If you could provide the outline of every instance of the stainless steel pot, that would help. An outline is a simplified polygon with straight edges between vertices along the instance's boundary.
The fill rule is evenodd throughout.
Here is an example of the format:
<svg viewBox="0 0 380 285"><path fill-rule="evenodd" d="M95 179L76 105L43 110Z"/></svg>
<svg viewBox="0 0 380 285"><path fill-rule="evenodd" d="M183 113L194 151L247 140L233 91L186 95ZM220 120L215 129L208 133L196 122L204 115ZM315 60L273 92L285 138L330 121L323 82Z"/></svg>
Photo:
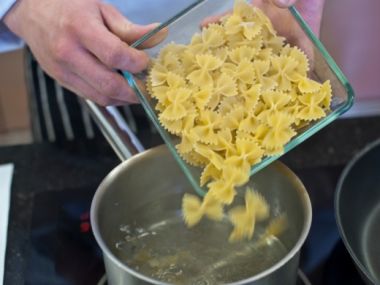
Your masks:
<svg viewBox="0 0 380 285"><path fill-rule="evenodd" d="M311 222L311 204L307 193L303 185L293 172L279 162L275 162L250 179L249 183L268 200L273 216L285 212L289 222L289 226L279 239L272 237L263 244L256 241L230 245L227 241L231 226L227 223L214 223L205 221L189 231L183 224L181 213L181 200L184 193L193 193L190 184L165 146L156 147L126 159L137 150L123 152L124 144L117 145L124 140L113 128L109 120L104 117L104 111L93 104L88 103L99 124L121 158L126 160L114 169L103 181L97 190L91 208L91 222L95 237L103 252L107 276L108 284L222 284L220 283L265 285L274 284L296 284L300 249L308 234ZM148 276L138 272L154 269ZM166 282L158 281L159 277Z"/></svg>
<svg viewBox="0 0 380 285"><path fill-rule="evenodd" d="M343 172L337 187L335 204L336 218L341 237L345 245L356 265L363 279L368 284L380 284L380 242L379 244L380 233L380 140L377 140L359 153L347 166Z"/></svg>

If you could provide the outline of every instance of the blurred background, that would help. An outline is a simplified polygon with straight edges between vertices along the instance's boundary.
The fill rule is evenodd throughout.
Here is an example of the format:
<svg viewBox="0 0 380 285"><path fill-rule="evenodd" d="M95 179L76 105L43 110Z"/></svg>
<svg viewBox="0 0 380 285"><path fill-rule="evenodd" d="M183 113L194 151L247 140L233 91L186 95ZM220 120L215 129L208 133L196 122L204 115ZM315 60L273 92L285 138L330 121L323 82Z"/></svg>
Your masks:
<svg viewBox="0 0 380 285"><path fill-rule="evenodd" d="M32 141L31 140L30 122L26 87L24 80L24 74L23 53L21 50L5 53L0 53L0 144L4 145L9 144L27 143Z"/></svg>

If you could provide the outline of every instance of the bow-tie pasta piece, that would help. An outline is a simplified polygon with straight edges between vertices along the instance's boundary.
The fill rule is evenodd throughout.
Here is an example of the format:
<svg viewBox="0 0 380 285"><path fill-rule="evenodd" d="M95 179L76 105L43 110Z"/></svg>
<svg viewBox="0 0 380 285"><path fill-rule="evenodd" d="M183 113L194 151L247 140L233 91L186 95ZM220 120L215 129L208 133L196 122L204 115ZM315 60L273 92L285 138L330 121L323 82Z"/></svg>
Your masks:
<svg viewBox="0 0 380 285"><path fill-rule="evenodd" d="M298 73L296 69L298 64L296 60L290 57L286 56L273 56L271 59L271 69L269 72L271 76L277 83L277 88L282 91L291 91L292 87L291 83L298 80Z"/></svg>
<svg viewBox="0 0 380 285"><path fill-rule="evenodd" d="M252 60L255 55L258 51L256 49L246 46L242 46L237 48L236 48L229 52L229 57L235 64L239 64L243 59L250 61Z"/></svg>
<svg viewBox="0 0 380 285"><path fill-rule="evenodd" d="M222 174L219 180L208 183L209 193L212 195L221 203L225 205L230 205L233 201L236 194L235 187L243 185L249 180L249 174L242 171L238 168L233 165L226 160L223 165L221 169L222 169Z"/></svg>
<svg viewBox="0 0 380 285"><path fill-rule="evenodd" d="M202 41L207 48L212 48L214 49L222 46L225 42L225 38L224 31L223 27L217 24L210 24L207 28L203 29L202 34Z"/></svg>
<svg viewBox="0 0 380 285"><path fill-rule="evenodd" d="M227 128L223 129L222 129L217 133L218 139L217 144L212 146L213 150L223 154L224 158L231 156L234 152L235 151L234 146L233 138L234 138L233 134L231 130Z"/></svg>
<svg viewBox="0 0 380 285"><path fill-rule="evenodd" d="M277 149L284 146L295 134L295 132L291 126L295 120L290 115L284 112L277 112L268 116L267 125L270 127L268 132L265 136L262 142L263 146L269 149Z"/></svg>
<svg viewBox="0 0 380 285"><path fill-rule="evenodd" d="M234 71L234 76L239 82L239 80L243 83L249 84L253 84L254 82L255 77L254 76L254 71L253 64L249 61L246 59L242 59L236 67Z"/></svg>
<svg viewBox="0 0 380 285"><path fill-rule="evenodd" d="M196 195L185 194L182 202L183 214L185 222L190 228L195 225L200 221L203 216L207 216L209 219L219 221L223 218L223 205L219 202L213 196L209 194L205 196L202 202Z"/></svg>
<svg viewBox="0 0 380 285"><path fill-rule="evenodd" d="M299 111L298 116L299 118L307 121L311 121L319 119L325 116L326 114L324 110L321 106L321 104L325 97L325 94L321 92L317 92L313 93L308 93L303 95L299 97L299 99L302 104Z"/></svg>
<svg viewBox="0 0 380 285"><path fill-rule="evenodd" d="M257 85L253 85L248 89L241 92L241 95L244 101L244 108L247 113L253 114L256 106L259 101L261 94L261 85L259 84L255 84Z"/></svg>
<svg viewBox="0 0 380 285"><path fill-rule="evenodd" d="M231 130L235 130L239 128L240 122L244 119L245 115L245 111L243 106L241 106L237 105L228 113L224 116L222 121L221 123L221 127L222 129L227 128Z"/></svg>
<svg viewBox="0 0 380 285"><path fill-rule="evenodd" d="M231 77L227 75L222 73L216 81L214 92L227 97L232 97L237 95L238 93L237 86L235 80Z"/></svg>
<svg viewBox="0 0 380 285"><path fill-rule="evenodd" d="M330 108L332 97L332 90L331 85L329 80L328 80L322 84L320 91L323 94L324 98L321 103L322 103L322 106L327 112Z"/></svg>
<svg viewBox="0 0 380 285"><path fill-rule="evenodd" d="M246 1L244 0L236 0L234 4L233 13L234 14L239 16L242 20L247 21L253 21L255 18L255 12L251 5Z"/></svg>
<svg viewBox="0 0 380 285"><path fill-rule="evenodd" d="M195 104L200 111L204 110L206 105L209 103L212 97L212 89L210 88L204 88L197 92L196 91L193 95L193 98L195 102Z"/></svg>
<svg viewBox="0 0 380 285"><path fill-rule="evenodd" d="M281 52L281 55L288 56L292 58L297 61L298 65L296 68L297 73L301 76L307 76L307 72L309 71L309 61L306 55L303 51L296 47L290 47L290 45L286 45Z"/></svg>
<svg viewBox="0 0 380 285"><path fill-rule="evenodd" d="M182 132L182 130L183 124L182 119L178 120L169 120L162 117L162 114L160 114L159 119L160 123L163 125L165 129L171 133L179 136Z"/></svg>
<svg viewBox="0 0 380 285"><path fill-rule="evenodd" d="M151 70L149 78L152 87L160 86L161 85L165 84L167 75L169 71L168 72L167 68L160 64L157 63L156 62Z"/></svg>
<svg viewBox="0 0 380 285"><path fill-rule="evenodd" d="M259 127L260 123L256 116L255 116L251 113L247 113L244 119L240 122L238 130L241 134L241 135L244 133L249 134L253 134L255 129L256 129ZM248 138L252 138L250 137L248 136Z"/></svg>
<svg viewBox="0 0 380 285"><path fill-rule="evenodd" d="M165 110L162 113L162 118L166 119L167 120L176 120L181 119L186 116L187 112L188 109L185 107L189 106L185 104L190 97L191 95L191 90L190 90L186 88L177 88L179 89L175 89L168 91L167 96L168 101L169 103Z"/></svg>
<svg viewBox="0 0 380 285"><path fill-rule="evenodd" d="M269 59L267 60L262 60L258 59L253 62L253 67L255 74L255 78L257 82L258 83L262 86L262 90L265 91L274 89L278 83L275 79L271 77L267 74L270 68L271 63Z"/></svg>
<svg viewBox="0 0 380 285"><path fill-rule="evenodd" d="M196 55L196 60L198 67L199 68L192 72L186 78L193 84L200 87L201 88L208 87L213 85L213 80L211 75L210 72L215 70L221 66L223 62L218 58L209 54L206 54L202 55Z"/></svg>
<svg viewBox="0 0 380 285"><path fill-rule="evenodd" d="M303 93L310 93L319 91L320 87L321 89L321 84L311 79L306 77L303 77L299 79L298 86L299 91Z"/></svg>
<svg viewBox="0 0 380 285"><path fill-rule="evenodd" d="M261 194L258 193L249 188L245 191L245 206L238 206L234 208L229 211L229 217L234 227L234 228L230 235L229 240L233 242L239 241L245 239L251 239L254 233L255 225L256 221L262 221L268 218L270 209L268 204Z"/></svg>
<svg viewBox="0 0 380 285"><path fill-rule="evenodd" d="M216 144L217 142L217 131L219 128L221 121L221 116L216 112L208 110L205 110L205 111L201 113L197 119L197 123L193 128L193 132L195 136L200 141L207 144Z"/></svg>
<svg viewBox="0 0 380 285"><path fill-rule="evenodd" d="M217 169L212 163L209 163L204 169L202 172L200 180L200 185L203 186L207 184L210 180L216 180L221 178L221 174L222 174L221 170Z"/></svg>

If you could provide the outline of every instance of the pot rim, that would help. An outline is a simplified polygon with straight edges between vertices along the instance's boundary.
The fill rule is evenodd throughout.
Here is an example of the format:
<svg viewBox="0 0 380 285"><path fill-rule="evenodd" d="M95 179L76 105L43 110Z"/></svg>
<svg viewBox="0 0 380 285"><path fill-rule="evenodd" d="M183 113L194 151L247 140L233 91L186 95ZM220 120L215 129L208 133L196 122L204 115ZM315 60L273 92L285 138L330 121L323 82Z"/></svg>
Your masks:
<svg viewBox="0 0 380 285"><path fill-rule="evenodd" d="M160 145L135 155L131 158L121 163L112 170L103 180L97 189L91 204L90 216L93 234L103 253L117 266L128 273L146 282L149 282L156 285L172 285L172 284L156 280L146 276L132 269L118 259L108 247L101 236L97 221L98 221L97 215L100 202L107 189L106 185L108 181L112 179L123 169L129 167L130 164L142 158L153 154L157 152L165 150L166 146L164 145ZM283 266L295 256L299 252L307 237L311 226L312 216L312 208L310 198L303 184L296 174L281 162L275 160L274 164L281 168L285 175L289 177L292 182L296 185L295 187L299 193L299 196L302 201L305 213L305 221L300 235L296 243L290 251L279 261L272 266L258 274L246 279L231 283L225 285L243 285L253 281L257 281L271 274Z"/></svg>
<svg viewBox="0 0 380 285"><path fill-rule="evenodd" d="M343 184L346 180L347 177L350 173L353 167L365 156L370 152L376 148L380 146L380 139L377 139L366 146L355 155L349 162L345 167L338 181L336 189L334 203L335 213L335 217L338 229L343 242L351 257L354 261L356 266L358 267L362 274L364 274L367 279L374 284L376 284L374 279L372 275L368 270L357 257L355 252L348 241L347 235L346 235L343 227L340 213L341 199L341 193L343 188Z"/></svg>

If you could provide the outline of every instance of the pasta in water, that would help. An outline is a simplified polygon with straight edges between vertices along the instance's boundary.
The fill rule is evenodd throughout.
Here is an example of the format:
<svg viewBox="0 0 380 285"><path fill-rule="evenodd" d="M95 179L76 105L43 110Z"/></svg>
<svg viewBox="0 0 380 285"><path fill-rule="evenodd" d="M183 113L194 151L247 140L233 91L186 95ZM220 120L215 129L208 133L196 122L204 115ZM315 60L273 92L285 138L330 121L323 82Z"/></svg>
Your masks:
<svg viewBox="0 0 380 285"><path fill-rule="evenodd" d="M180 138L180 143L176 146L179 153L187 163L203 168L199 185L208 187L208 191L203 200L194 195L186 194L183 199L183 212L185 223L190 227L200 222L203 217L218 221L224 217L224 208L232 204L237 193L236 188L244 185L249 179L249 173L252 166L258 163L266 156L271 156L283 153L285 145L297 134L297 130L325 116L329 112L332 93L330 82L326 81L322 84L308 77L309 65L307 56L298 48L285 43L285 39L277 35L268 17L260 10L241 0L236 0L232 14L224 16L219 23L211 24L193 37L188 45L170 43L162 49L150 68L147 89L155 100L160 122L166 130ZM269 206L262 196L248 188L245 192L245 206L237 206L228 212L229 219L233 226L233 230L230 236L231 241L252 238L256 222L269 218Z"/></svg>
<svg viewBox="0 0 380 285"><path fill-rule="evenodd" d="M238 241L245 238L250 239L252 238L256 221L263 221L269 217L269 206L264 198L258 193L253 191L252 189L248 188L245 194L245 207L241 206L237 206L229 211L229 218L232 223L234 228L229 238L230 241Z"/></svg>

